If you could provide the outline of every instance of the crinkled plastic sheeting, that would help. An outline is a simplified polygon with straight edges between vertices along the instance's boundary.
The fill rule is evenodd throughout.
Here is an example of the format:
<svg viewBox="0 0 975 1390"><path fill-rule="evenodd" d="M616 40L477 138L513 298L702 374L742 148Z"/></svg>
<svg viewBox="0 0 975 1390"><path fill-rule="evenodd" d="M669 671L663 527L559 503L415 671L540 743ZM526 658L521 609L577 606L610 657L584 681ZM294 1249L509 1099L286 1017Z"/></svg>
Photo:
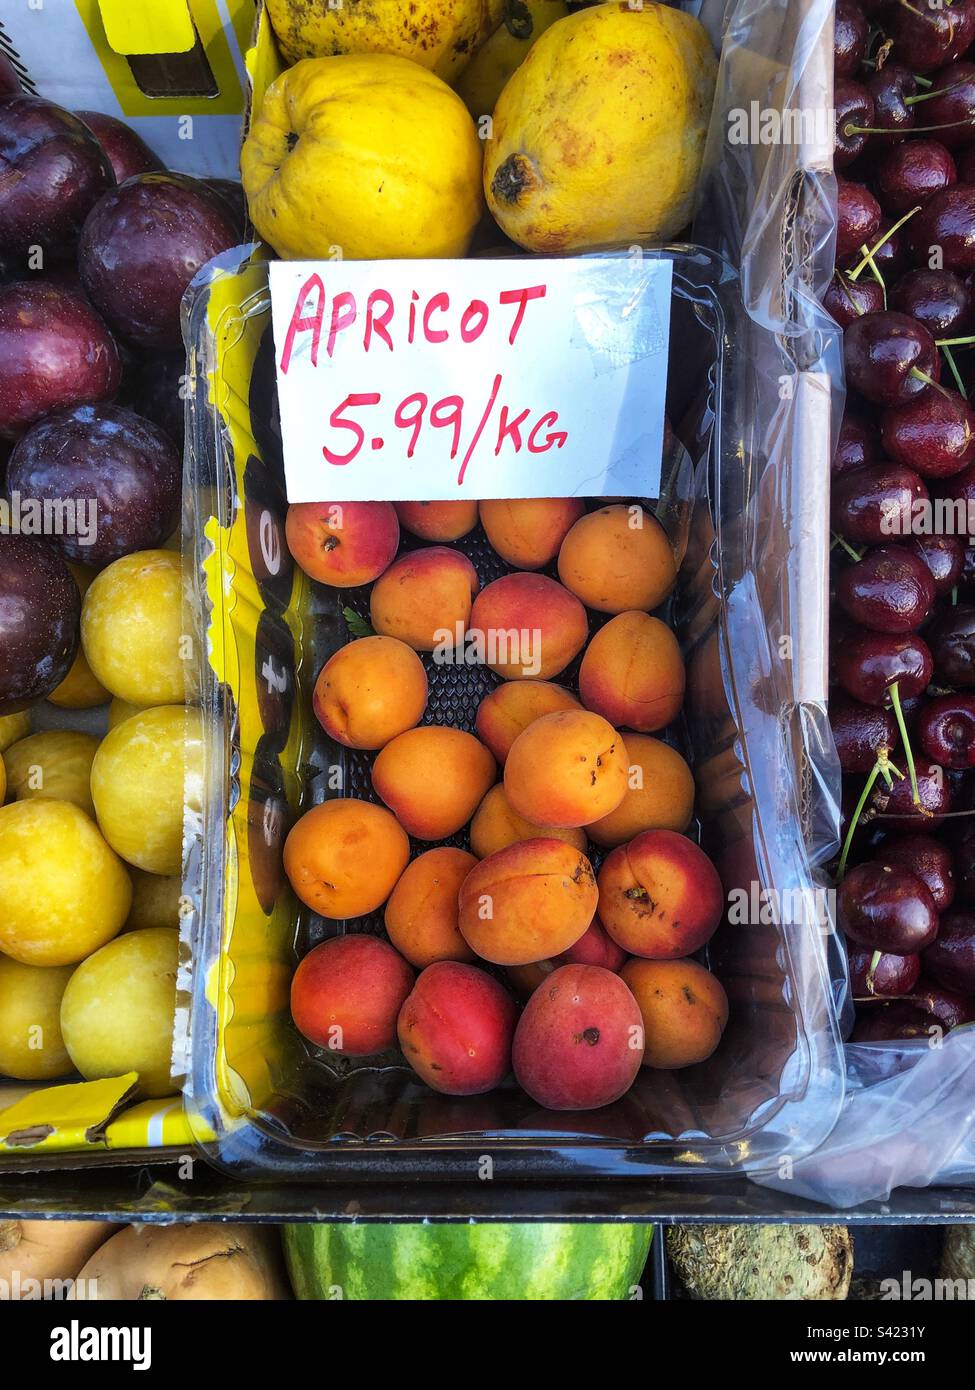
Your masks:
<svg viewBox="0 0 975 1390"><path fill-rule="evenodd" d="M741 268L743 292L753 328L752 467L762 474L756 493L766 504L745 520L737 564L760 592L771 560L789 567L796 608L791 626L773 624L781 615L761 604L742 615L743 622L768 621L772 640L791 631L797 764L803 783L804 834L810 862L822 868L837 850L840 777L826 715L830 456L843 404L842 336L818 303L833 271L836 190L832 170L832 3L825 0L706 0L697 11L722 53L696 240L719 249ZM950 1034L939 1047L925 1042L845 1045L846 1095L840 1119L817 1151L773 1174L752 1173L757 1182L838 1208L887 1198L897 1186L975 1185L975 1030L974 1025ZM854 1022L843 950L835 939L829 949L834 996L844 1037ZM785 552L767 552L786 535Z"/></svg>

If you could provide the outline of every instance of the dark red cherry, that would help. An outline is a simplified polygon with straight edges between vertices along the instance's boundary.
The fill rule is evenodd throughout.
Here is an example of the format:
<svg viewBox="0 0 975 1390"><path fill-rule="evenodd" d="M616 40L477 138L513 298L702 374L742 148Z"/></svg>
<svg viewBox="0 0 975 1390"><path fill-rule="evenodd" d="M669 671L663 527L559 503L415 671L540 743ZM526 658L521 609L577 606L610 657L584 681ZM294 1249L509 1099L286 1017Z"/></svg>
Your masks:
<svg viewBox="0 0 975 1390"><path fill-rule="evenodd" d="M921 1038L929 1038L933 1028L938 1026L935 1018L908 1001L897 1001L888 1004L876 1005L872 1004L859 1008L850 1041L857 1044L878 1042L910 1041Z"/></svg>
<svg viewBox="0 0 975 1390"><path fill-rule="evenodd" d="M840 327L844 328L862 315L876 313L884 308L884 288L873 276L861 275L857 281L853 281L841 270L836 270L823 297L823 306Z"/></svg>
<svg viewBox="0 0 975 1390"><path fill-rule="evenodd" d="M887 13L886 33L894 42L895 51L909 61L915 73L927 73L961 56L975 37L975 12L968 0L954 0L950 6L943 0L910 0L910 3L893 3Z"/></svg>
<svg viewBox="0 0 975 1390"><path fill-rule="evenodd" d="M877 760L880 749L891 750L897 742L897 728L893 712L876 705L867 705L852 699L843 692L836 692L829 700L829 719L841 769L845 774L870 772Z"/></svg>
<svg viewBox="0 0 975 1390"><path fill-rule="evenodd" d="M920 809L913 804L911 783L909 776L894 780L890 788L876 782L870 798L870 803L880 826L891 834L924 833L937 829L952 808L950 784L942 767L925 759L915 758Z"/></svg>
<svg viewBox="0 0 975 1390"><path fill-rule="evenodd" d="M912 259L918 265L948 269L965 274L975 269L975 185L958 183L934 195L916 216L906 225L908 245Z"/></svg>
<svg viewBox="0 0 975 1390"><path fill-rule="evenodd" d="M967 996L975 996L975 913L958 911L946 914L942 919L937 938L924 952L923 965L925 972L938 983Z"/></svg>
<svg viewBox="0 0 975 1390"><path fill-rule="evenodd" d="M962 828L958 831L955 844L955 866L956 880L959 899L970 907L975 908L975 822L967 818L959 818L959 823Z"/></svg>
<svg viewBox="0 0 975 1390"><path fill-rule="evenodd" d="M837 894L837 924L849 939L866 948L902 955L920 951L933 941L938 929L938 916L930 892L919 878L905 869L866 862L851 869L840 883Z"/></svg>
<svg viewBox="0 0 975 1390"><path fill-rule="evenodd" d="M934 673L940 683L967 688L975 685L975 605L959 604L942 610L932 618L925 634L934 663Z"/></svg>
<svg viewBox="0 0 975 1390"><path fill-rule="evenodd" d="M910 265L905 235L907 223L893 231L894 220L885 216L881 221L873 251L872 260L885 285L892 285Z"/></svg>
<svg viewBox="0 0 975 1390"><path fill-rule="evenodd" d="M958 181L962 183L975 183L975 147L967 146L956 151L955 157L958 174Z"/></svg>
<svg viewBox="0 0 975 1390"><path fill-rule="evenodd" d="M928 383L940 379L940 357L933 337L924 327L906 315L893 311L885 311L858 318L844 330L844 355L848 377L860 394L875 404L886 406L905 404L923 391Z"/></svg>
<svg viewBox="0 0 975 1390"><path fill-rule="evenodd" d="M863 415L848 406L843 416L832 461L833 472L839 473L867 463L877 462L882 457L878 428Z"/></svg>
<svg viewBox="0 0 975 1390"><path fill-rule="evenodd" d="M837 650L834 663L836 677L848 694L863 703L887 706L890 701L889 688L896 683L901 701L921 694L930 683L934 662L926 642L915 633L904 635L878 633L862 629L854 629L844 644Z"/></svg>
<svg viewBox="0 0 975 1390"><path fill-rule="evenodd" d="M910 994L920 975L920 958L917 954L899 955L888 953L878 953L869 948L851 944L848 948L851 990L855 997L895 998Z"/></svg>
<svg viewBox="0 0 975 1390"><path fill-rule="evenodd" d="M836 260L843 265L852 259L859 259L862 253L860 248L869 245L874 240L881 221L881 206L866 185L836 176L837 192Z"/></svg>
<svg viewBox="0 0 975 1390"><path fill-rule="evenodd" d="M963 538L975 535L975 463L941 481L938 487L938 496L931 509L938 514L936 528L942 534L958 535Z"/></svg>
<svg viewBox="0 0 975 1390"><path fill-rule="evenodd" d="M958 61L946 65L932 75L932 91L938 91L940 95L929 97L923 105L924 124L943 127L937 137L947 146L954 148L970 146L975 142L975 64L969 61Z"/></svg>
<svg viewBox="0 0 975 1390"><path fill-rule="evenodd" d="M841 571L836 586L837 601L847 616L860 625L883 633L907 633L918 629L928 616L934 603L934 582L924 562L906 546L890 545L871 550L860 561Z"/></svg>
<svg viewBox="0 0 975 1390"><path fill-rule="evenodd" d="M946 477L959 473L975 461L975 413L960 394L943 386L926 389L905 405L889 408L883 412L880 420L882 445L889 456L926 477Z"/></svg>
<svg viewBox="0 0 975 1390"><path fill-rule="evenodd" d="M947 1032L973 1020L975 1016L972 1001L956 991L923 976L911 990L911 1000L928 1014ZM938 944L937 940L928 950L933 952ZM922 957L922 967L927 970L927 966Z"/></svg>
<svg viewBox="0 0 975 1390"><path fill-rule="evenodd" d="M869 35L869 24L863 9L852 0L837 0L834 19L834 77L839 78L852 77L856 72L864 55Z"/></svg>
<svg viewBox="0 0 975 1390"><path fill-rule="evenodd" d="M961 542L956 536L942 535L918 535L904 543L915 552L927 567L933 579L936 597L949 594L959 582L963 569L965 552Z"/></svg>
<svg viewBox="0 0 975 1390"><path fill-rule="evenodd" d="M955 162L945 145L933 139L916 138L894 146L883 155L876 167L873 184L881 208L891 217L898 218L919 204L923 206L933 195L957 182L957 172Z"/></svg>
<svg viewBox="0 0 975 1390"><path fill-rule="evenodd" d="M947 768L964 769L975 767L975 695L954 693L931 698L926 702L918 723L920 743L928 757Z"/></svg>
<svg viewBox="0 0 975 1390"><path fill-rule="evenodd" d="M960 277L950 271L942 270L914 269L909 271L898 280L888 295L889 306L918 320L937 339L969 335L975 327L975 301L970 286Z"/></svg>
<svg viewBox="0 0 975 1390"><path fill-rule="evenodd" d="M837 533L855 544L883 544L899 537L909 537L915 529L915 512L921 509L917 504L929 501L928 489L918 474L904 465L885 461L846 470L833 477L831 497L831 524Z"/></svg>
<svg viewBox="0 0 975 1390"><path fill-rule="evenodd" d="M952 852L942 841L929 834L911 834L891 837L876 852L876 861L882 865L895 865L907 869L921 879L929 889L939 914L948 910L954 899L956 890Z"/></svg>
<svg viewBox="0 0 975 1390"><path fill-rule="evenodd" d="M865 86L873 105L872 118L868 121L859 119L858 115L853 119L852 124L870 126L888 133L872 136L875 145L883 145L903 140L917 122L914 108L906 100L917 93L917 83L913 72L902 64L895 62L889 62L867 79Z"/></svg>
<svg viewBox="0 0 975 1390"><path fill-rule="evenodd" d="M835 168L840 169L849 164L861 154L866 147L869 137L860 130L874 126L874 100L867 88L851 79L841 78L834 84L834 107L836 118L834 157Z"/></svg>

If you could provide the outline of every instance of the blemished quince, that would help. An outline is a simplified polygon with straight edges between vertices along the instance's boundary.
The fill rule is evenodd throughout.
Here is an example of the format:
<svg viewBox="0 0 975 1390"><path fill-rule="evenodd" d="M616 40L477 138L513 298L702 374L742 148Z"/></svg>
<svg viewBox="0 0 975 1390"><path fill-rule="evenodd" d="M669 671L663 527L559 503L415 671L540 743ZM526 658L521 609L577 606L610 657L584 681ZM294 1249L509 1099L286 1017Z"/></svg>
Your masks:
<svg viewBox="0 0 975 1390"><path fill-rule="evenodd" d="M504 87L543 33L555 23L570 13L565 0L521 0L520 4L510 6L502 23L487 39L467 65L456 84L456 89L467 105L475 120L491 114Z"/></svg>
<svg viewBox="0 0 975 1390"><path fill-rule="evenodd" d="M360 0L344 0L337 6L334 0L268 0L267 9L283 56L290 65L309 57L370 53L391 54L407 58L450 82L458 76L479 46L501 22L506 0Z"/></svg>
<svg viewBox="0 0 975 1390"><path fill-rule="evenodd" d="M614 0L563 18L541 35L502 92L493 113L493 132L485 151L484 184L489 207L505 234L525 248L552 253L640 239L664 241L682 229L691 217L703 156L716 78L716 61L705 29L694 16L649 0L639 9L625 0Z"/></svg>
<svg viewBox="0 0 975 1390"><path fill-rule="evenodd" d="M466 252L482 211L480 142L472 119L460 98L434 74L403 57L372 55L306 59L281 75L269 88L241 152L242 181L254 227L283 259L354 259L461 257Z"/></svg>

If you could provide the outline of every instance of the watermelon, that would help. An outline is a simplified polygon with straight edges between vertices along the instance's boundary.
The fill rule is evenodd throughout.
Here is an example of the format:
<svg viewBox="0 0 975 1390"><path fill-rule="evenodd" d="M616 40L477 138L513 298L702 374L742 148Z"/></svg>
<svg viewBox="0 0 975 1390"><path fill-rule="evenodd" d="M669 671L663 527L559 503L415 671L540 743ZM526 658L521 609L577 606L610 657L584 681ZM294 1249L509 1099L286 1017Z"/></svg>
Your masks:
<svg viewBox="0 0 975 1390"><path fill-rule="evenodd" d="M284 1247L295 1295L302 1300L410 1301L623 1300L635 1298L650 1246L653 1226L624 1223L442 1223L330 1223L285 1225Z"/></svg>

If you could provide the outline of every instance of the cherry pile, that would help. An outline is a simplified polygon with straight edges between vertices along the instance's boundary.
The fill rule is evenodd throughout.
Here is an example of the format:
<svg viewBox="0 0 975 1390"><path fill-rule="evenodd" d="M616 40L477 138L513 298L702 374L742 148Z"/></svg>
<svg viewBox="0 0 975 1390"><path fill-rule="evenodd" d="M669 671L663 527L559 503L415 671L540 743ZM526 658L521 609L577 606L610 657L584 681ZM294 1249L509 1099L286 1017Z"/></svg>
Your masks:
<svg viewBox="0 0 975 1390"><path fill-rule="evenodd" d="M936 1037L975 1016L975 0L837 0L834 49L838 210L835 272L823 303L843 329L848 397L832 467L832 631L830 719L844 777L843 845L836 867L838 923L846 938L857 1014L855 1041Z"/></svg>

